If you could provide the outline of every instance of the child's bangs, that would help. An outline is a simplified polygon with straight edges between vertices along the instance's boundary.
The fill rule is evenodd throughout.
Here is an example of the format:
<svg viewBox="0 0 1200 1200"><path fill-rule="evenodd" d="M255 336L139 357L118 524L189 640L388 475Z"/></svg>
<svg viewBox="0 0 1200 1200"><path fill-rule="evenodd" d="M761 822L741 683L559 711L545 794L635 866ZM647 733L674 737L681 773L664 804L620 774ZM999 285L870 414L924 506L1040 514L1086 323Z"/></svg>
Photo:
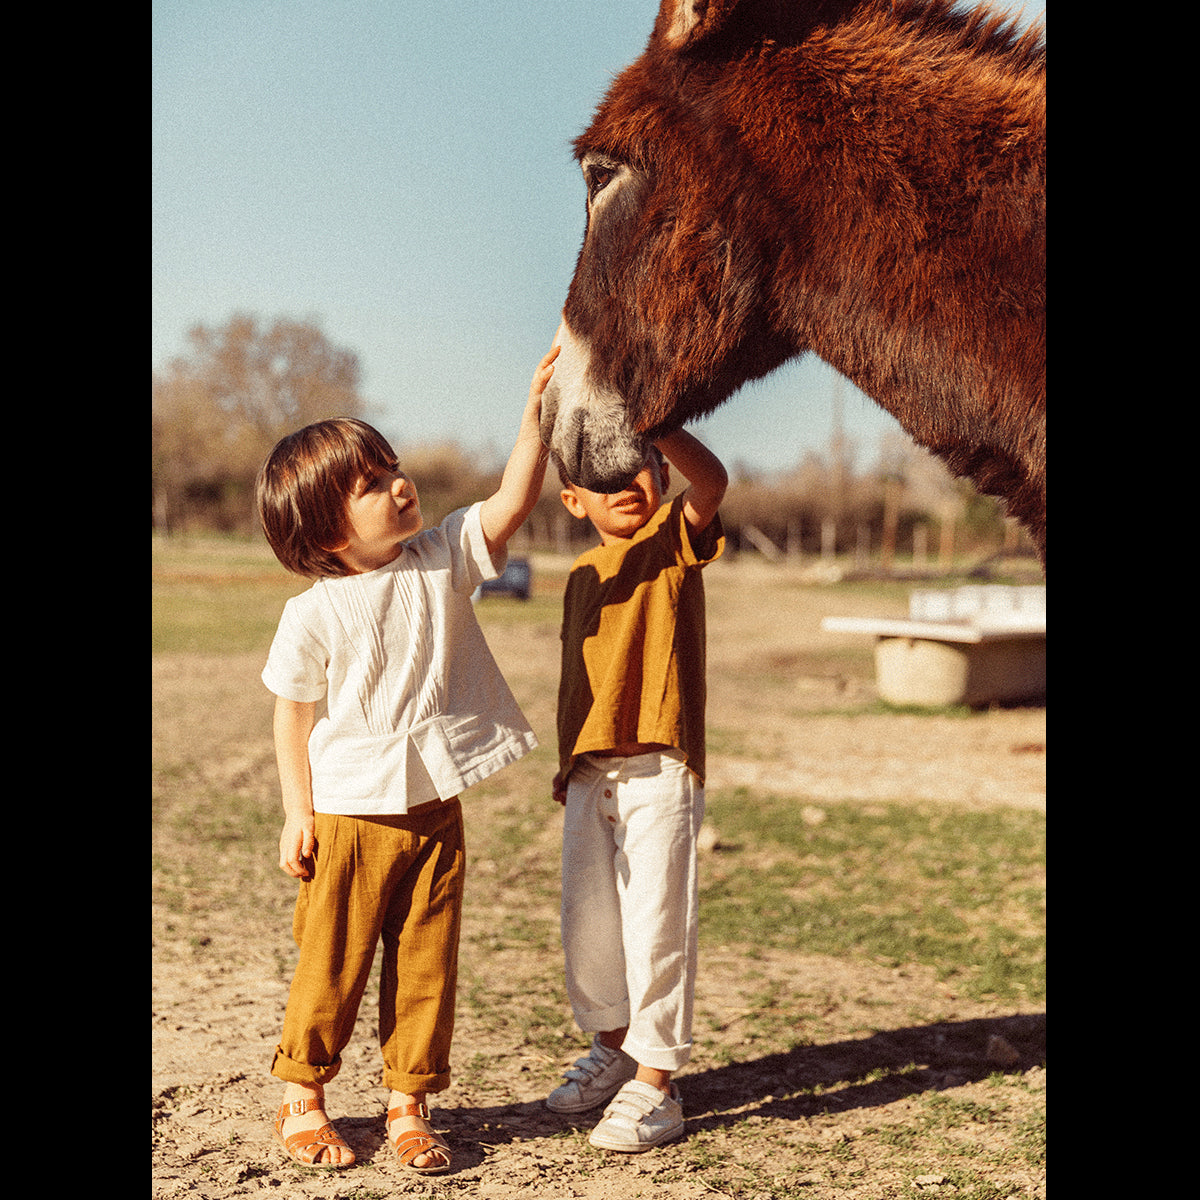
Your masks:
<svg viewBox="0 0 1200 1200"><path fill-rule="evenodd" d="M395 454L382 436L368 426L354 424L345 431L345 438L331 467L331 474L341 489L349 495L360 481L392 468L396 461Z"/></svg>

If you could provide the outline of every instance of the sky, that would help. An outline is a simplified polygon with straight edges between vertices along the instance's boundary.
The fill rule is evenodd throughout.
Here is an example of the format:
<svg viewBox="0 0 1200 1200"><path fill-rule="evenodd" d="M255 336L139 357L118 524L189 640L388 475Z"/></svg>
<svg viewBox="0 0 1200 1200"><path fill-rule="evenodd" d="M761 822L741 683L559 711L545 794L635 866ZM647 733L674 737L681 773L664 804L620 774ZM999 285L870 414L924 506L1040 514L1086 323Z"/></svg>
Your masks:
<svg viewBox="0 0 1200 1200"><path fill-rule="evenodd" d="M367 417L400 448L453 441L497 466L507 456L538 360L551 345L581 242L585 221L584 188L570 148L614 78L645 46L657 8L657 0L516 0L472 6L437 0L152 0L152 368L188 352L187 332L199 323L218 328L238 313L315 322L329 341L358 355ZM827 365L808 355L743 390L693 428L730 466L772 473L828 449L838 413L861 469L874 464L882 437L900 430L895 421ZM1044 15L1045 3L1017 0L1008 6L1030 20Z"/></svg>

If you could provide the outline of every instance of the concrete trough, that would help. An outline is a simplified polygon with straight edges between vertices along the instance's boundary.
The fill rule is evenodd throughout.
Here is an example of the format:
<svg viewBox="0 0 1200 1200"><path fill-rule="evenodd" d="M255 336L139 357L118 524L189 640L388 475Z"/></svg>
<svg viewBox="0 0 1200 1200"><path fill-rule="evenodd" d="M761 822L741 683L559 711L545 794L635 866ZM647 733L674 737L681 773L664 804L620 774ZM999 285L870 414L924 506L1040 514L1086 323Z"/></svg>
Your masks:
<svg viewBox="0 0 1200 1200"><path fill-rule="evenodd" d="M860 633L875 637L876 684L881 698L896 705L940 706L958 704L981 706L993 703L1044 700L1046 691L1045 587L1007 588L997 584L949 590L916 592L910 598L910 620L834 617L824 618L822 628L832 631Z"/></svg>

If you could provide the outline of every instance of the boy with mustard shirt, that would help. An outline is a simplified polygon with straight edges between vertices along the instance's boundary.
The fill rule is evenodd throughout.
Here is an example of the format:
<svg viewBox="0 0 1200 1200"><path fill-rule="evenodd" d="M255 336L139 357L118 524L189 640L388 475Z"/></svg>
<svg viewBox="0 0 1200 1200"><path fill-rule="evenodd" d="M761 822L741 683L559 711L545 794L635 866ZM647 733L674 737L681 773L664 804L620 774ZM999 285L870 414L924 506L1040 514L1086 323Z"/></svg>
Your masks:
<svg viewBox="0 0 1200 1200"><path fill-rule="evenodd" d="M573 515L590 519L602 543L576 559L565 591L558 717L560 766L553 797L565 807L562 871L562 928L568 992L579 1027L594 1034L592 1047L546 1100L552 1111L575 1114L611 1101L588 1141L601 1149L640 1152L681 1136L683 1121L678 1088L670 1078L689 1058L698 935L696 840L704 815L705 737L705 622L702 568L720 556L725 542L717 510L726 489L727 473L718 459L692 435L681 430L658 440L630 487L614 496L591 492L563 481L562 502ZM688 480L688 488L668 504L661 501L669 485L669 462Z"/></svg>

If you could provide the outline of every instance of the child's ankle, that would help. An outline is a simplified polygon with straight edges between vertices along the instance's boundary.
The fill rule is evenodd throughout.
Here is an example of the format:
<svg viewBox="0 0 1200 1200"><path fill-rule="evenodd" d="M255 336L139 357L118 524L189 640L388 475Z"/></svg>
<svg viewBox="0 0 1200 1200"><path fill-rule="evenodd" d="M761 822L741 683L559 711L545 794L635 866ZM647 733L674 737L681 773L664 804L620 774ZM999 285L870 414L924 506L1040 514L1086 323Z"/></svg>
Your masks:
<svg viewBox="0 0 1200 1200"><path fill-rule="evenodd" d="M648 1083L655 1087L666 1095L671 1096L671 1072L647 1067L639 1064L635 1077L638 1081Z"/></svg>

